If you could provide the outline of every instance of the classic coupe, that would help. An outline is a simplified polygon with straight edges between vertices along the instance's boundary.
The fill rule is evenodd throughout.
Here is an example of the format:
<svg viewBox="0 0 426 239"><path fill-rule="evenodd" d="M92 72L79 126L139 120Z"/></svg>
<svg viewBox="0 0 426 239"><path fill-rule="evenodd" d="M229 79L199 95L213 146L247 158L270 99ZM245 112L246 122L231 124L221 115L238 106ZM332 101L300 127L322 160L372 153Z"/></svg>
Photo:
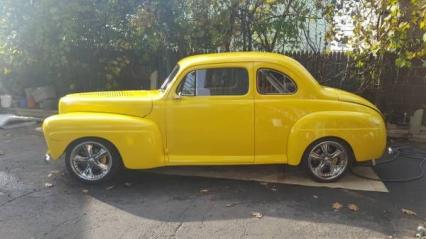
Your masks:
<svg viewBox="0 0 426 239"><path fill-rule="evenodd" d="M58 114L47 118L42 126L48 149L46 159L59 159L64 155L66 167L72 176L83 182L96 183L110 179L122 169L145 169L166 166L191 165L231 165L272 164L303 165L312 178L321 182L331 182L341 178L353 163L376 159L383 154L386 143L386 129L382 115L377 107L362 97L337 89L321 86L305 68L294 59L280 54L253 52L223 53L192 56L180 60L158 90L113 91L69 94L60 99Z"/></svg>

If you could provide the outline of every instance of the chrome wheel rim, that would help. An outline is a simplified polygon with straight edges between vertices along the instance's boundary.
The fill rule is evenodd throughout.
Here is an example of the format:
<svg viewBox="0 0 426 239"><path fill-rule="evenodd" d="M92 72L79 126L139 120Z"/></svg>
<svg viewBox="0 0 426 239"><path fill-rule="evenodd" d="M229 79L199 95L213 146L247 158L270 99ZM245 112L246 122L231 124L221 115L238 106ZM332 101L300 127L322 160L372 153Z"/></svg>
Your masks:
<svg viewBox="0 0 426 239"><path fill-rule="evenodd" d="M310 151L308 161L309 167L312 173L317 177L323 180L332 180L340 176L345 170L348 164L348 154L344 146L337 142L333 141L325 141L318 144Z"/></svg>
<svg viewBox="0 0 426 239"><path fill-rule="evenodd" d="M71 152L70 157L70 164L71 168L76 175L82 179L89 181L96 181L101 179L107 175L111 169L112 163L112 156L109 150L103 145L97 142L91 141L85 141L75 146Z"/></svg>

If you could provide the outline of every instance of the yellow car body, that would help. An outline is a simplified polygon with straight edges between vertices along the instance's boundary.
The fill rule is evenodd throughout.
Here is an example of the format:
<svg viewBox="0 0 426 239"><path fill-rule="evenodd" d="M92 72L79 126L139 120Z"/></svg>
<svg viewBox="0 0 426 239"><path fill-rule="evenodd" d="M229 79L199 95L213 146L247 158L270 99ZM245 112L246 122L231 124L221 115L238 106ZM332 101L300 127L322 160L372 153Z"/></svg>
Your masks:
<svg viewBox="0 0 426 239"><path fill-rule="evenodd" d="M384 121L380 112L373 104L359 96L340 90L321 86L302 65L293 59L279 54L268 53L248 52L249 53L231 53L209 54L187 57L178 62L178 67L163 89L146 91L141 90L82 93L70 94L61 99L59 105L59 114L47 118L43 124L43 130L48 147L48 152L52 159L60 158L72 142L89 136L106 140L115 146L121 157L125 167L131 169L142 169L173 165L231 165L254 164L278 164L299 165L304 152L311 143L324 137L336 137L348 143L356 161L365 161L379 158L383 154L386 143L386 131ZM247 93L243 95L197 96L185 96L178 93L178 88L184 76L197 69L224 68L231 67L244 68L247 72L249 81ZM259 69L269 69L286 74L296 83L297 91L291 94L260 94L257 88L256 78Z"/></svg>

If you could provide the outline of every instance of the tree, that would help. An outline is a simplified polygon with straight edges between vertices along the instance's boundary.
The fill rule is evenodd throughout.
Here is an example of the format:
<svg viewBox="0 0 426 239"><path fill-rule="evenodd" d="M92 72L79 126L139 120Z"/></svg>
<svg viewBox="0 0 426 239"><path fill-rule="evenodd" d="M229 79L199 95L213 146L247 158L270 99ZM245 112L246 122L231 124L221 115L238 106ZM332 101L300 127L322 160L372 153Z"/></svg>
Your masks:
<svg viewBox="0 0 426 239"><path fill-rule="evenodd" d="M0 80L9 88L21 93L23 88L44 85L55 85L61 92L112 89L125 89L147 87L146 82L140 79L159 69L160 77L165 76L177 59L191 54L218 51L239 51L244 50L281 51L301 48L310 34L302 34L308 20L312 18L312 7L307 0L202 0L76 0L2 0L0 7Z"/></svg>
<svg viewBox="0 0 426 239"><path fill-rule="evenodd" d="M422 0L362 0L357 2L353 1L344 1L334 14L348 14L353 16L354 24L354 31L353 36L349 39L349 43L354 49L348 53L352 58L361 82L359 91L374 88L381 88L383 85L383 74L385 70L385 60L390 58L393 59L394 64L397 69L408 68L415 64L420 64L425 62L426 52L426 3ZM335 32L332 36L336 36Z"/></svg>
<svg viewBox="0 0 426 239"><path fill-rule="evenodd" d="M283 51L295 49L301 46L300 43L301 31L305 23L309 18L310 6L303 1L285 0L273 0L267 1L255 0L251 0L238 4L238 17L240 24L240 36L237 36L237 42L239 39L243 50Z"/></svg>
<svg viewBox="0 0 426 239"><path fill-rule="evenodd" d="M129 52L133 43L132 35L127 25L127 16L129 9L133 9L139 2L130 0L126 1L87 1L83 0L69 1L44 0L40 1L12 0L3 0L0 10L2 18L2 26L0 34L0 41L4 49L2 59L8 59L3 65L8 74L2 74L10 88L15 88L17 81L21 87L28 87L46 84L52 84L65 91L112 88L116 84L113 79L118 76L122 68L129 64Z"/></svg>

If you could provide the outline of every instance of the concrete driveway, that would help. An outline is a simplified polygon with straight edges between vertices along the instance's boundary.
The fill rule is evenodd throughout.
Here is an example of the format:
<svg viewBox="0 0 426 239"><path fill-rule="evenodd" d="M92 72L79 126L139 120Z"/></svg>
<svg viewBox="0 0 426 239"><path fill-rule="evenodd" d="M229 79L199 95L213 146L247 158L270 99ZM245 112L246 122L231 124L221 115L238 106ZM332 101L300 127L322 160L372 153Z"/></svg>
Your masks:
<svg viewBox="0 0 426 239"><path fill-rule="evenodd" d="M163 175L140 171L128 171L108 185L87 186L73 181L66 175L63 160L47 164L41 160L46 148L41 134L32 128L22 128L12 130L0 131L0 150L4 153L0 157L0 238L7 238L413 238L418 225L425 222L426 214L426 179L409 183L387 183L389 193L366 192L334 189L284 185L262 184L258 182ZM383 166L378 171L379 175L399 177L415 173L417 169L415 160L407 159ZM355 203L359 209L356 213L346 208L349 203ZM409 215L402 213L402 207L414 211L418 215ZM331 208L336 201L344 207L337 210Z"/></svg>

